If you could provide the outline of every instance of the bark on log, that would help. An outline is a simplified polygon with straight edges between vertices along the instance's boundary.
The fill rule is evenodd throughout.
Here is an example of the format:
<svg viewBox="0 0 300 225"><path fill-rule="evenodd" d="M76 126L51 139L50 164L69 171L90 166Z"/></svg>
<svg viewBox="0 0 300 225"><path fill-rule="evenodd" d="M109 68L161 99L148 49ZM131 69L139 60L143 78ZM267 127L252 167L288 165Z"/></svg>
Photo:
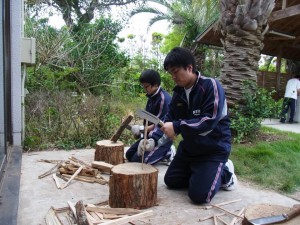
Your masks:
<svg viewBox="0 0 300 225"><path fill-rule="evenodd" d="M154 167L150 165L146 164L143 165L143 170L141 163L124 163L113 167L111 171L111 176L109 182L109 203L110 207L115 208L130 208L143 209L151 207L156 205L157 199L157 188L158 170Z"/></svg>
<svg viewBox="0 0 300 225"><path fill-rule="evenodd" d="M95 156L94 159L96 161L103 161L110 164L114 165L118 165L119 164L124 163L124 145L123 143L119 141L115 142L111 142L110 140L101 140L103 141L98 141L96 144Z"/></svg>
<svg viewBox="0 0 300 225"><path fill-rule="evenodd" d="M110 140L113 142L117 142L117 141L126 127L131 121L133 118L132 114L131 116L130 114L122 123L119 128L116 132L111 138Z"/></svg>
<svg viewBox="0 0 300 225"><path fill-rule="evenodd" d="M242 225L252 225L252 223L248 222L252 219L254 219L268 216L281 215L290 211L293 208L277 205L264 204L261 204L257 205L249 206L245 211L245 217L242 223ZM300 223L300 218L299 216L290 220L280 223L275 223L279 225L281 224L284 225L299 225Z"/></svg>

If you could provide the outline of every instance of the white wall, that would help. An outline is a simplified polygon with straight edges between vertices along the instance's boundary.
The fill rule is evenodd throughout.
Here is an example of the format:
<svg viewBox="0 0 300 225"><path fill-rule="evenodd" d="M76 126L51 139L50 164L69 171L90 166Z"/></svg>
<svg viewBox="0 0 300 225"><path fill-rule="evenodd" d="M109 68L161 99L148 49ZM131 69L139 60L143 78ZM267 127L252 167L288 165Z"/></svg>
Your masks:
<svg viewBox="0 0 300 225"><path fill-rule="evenodd" d="M21 42L22 20L22 1L17 1L13 0L15 1L10 1L11 13L11 28L10 26L11 32L11 65L12 85L11 83L12 91L12 120L13 142L13 146L22 146L22 118L21 95L22 91L21 72Z"/></svg>

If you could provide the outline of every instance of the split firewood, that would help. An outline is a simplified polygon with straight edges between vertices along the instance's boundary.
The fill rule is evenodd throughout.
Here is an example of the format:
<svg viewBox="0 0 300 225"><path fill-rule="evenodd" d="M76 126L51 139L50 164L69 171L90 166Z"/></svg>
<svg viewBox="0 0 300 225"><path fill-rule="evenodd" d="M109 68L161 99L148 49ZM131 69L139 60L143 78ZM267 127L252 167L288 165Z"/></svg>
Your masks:
<svg viewBox="0 0 300 225"><path fill-rule="evenodd" d="M229 211L223 208L216 205L212 205L212 206L225 212L231 215L236 217L244 219L243 218L243 217L239 215Z"/></svg>
<svg viewBox="0 0 300 225"><path fill-rule="evenodd" d="M73 156L70 158L69 159L82 165L86 167L87 168L91 169L91 166L83 161L79 159L77 159L77 158Z"/></svg>
<svg viewBox="0 0 300 225"><path fill-rule="evenodd" d="M149 211L142 212L138 214L130 216L126 216L118 219L116 219L102 223L100 224L103 225L120 225L128 223L132 221L138 220L143 218L146 217L153 215L153 211L151 210L147 210Z"/></svg>
<svg viewBox="0 0 300 225"><path fill-rule="evenodd" d="M60 189L60 184L58 179L56 175L57 174L53 174L53 178L58 189Z"/></svg>
<svg viewBox="0 0 300 225"><path fill-rule="evenodd" d="M63 180L67 182L69 179L58 172L57 171L56 176Z"/></svg>
<svg viewBox="0 0 300 225"><path fill-rule="evenodd" d="M234 225L239 218L235 217L234 217L230 223L229 225ZM242 208L238 214L240 216L242 216L244 212L245 208Z"/></svg>
<svg viewBox="0 0 300 225"><path fill-rule="evenodd" d="M72 176L65 184L61 185L61 189L63 189L77 176L83 168L83 166L79 167L78 169Z"/></svg>
<svg viewBox="0 0 300 225"><path fill-rule="evenodd" d="M103 173L110 174L111 170L111 169L114 165L107 163L103 161L93 161L92 163L92 167L97 169L101 172Z"/></svg>
<svg viewBox="0 0 300 225"><path fill-rule="evenodd" d="M220 203L214 205L218 206L222 206L226 205L240 201L242 200L240 199L236 199L238 200L234 200ZM206 209L210 209L214 207L210 205L210 206L203 207Z"/></svg>
<svg viewBox="0 0 300 225"><path fill-rule="evenodd" d="M103 185L108 183L108 181L103 178L93 177L87 177L78 175L73 179L80 181L91 183L98 183ZM66 178L71 178L72 176L73 175L63 174L61 175Z"/></svg>
<svg viewBox="0 0 300 225"><path fill-rule="evenodd" d="M75 206L77 219L77 224L80 225L89 225L88 219L86 213L85 206L84 208L83 201L81 200L77 202Z"/></svg>
<svg viewBox="0 0 300 225"><path fill-rule="evenodd" d="M223 224L228 225L228 223L220 217L217 217L217 219L223 223Z"/></svg>
<svg viewBox="0 0 300 225"><path fill-rule="evenodd" d="M74 164L65 164L67 165L63 165L59 168L59 172L62 174L73 174L77 171L79 167L82 166L82 171L80 173L81 176L95 177L99 172L97 169L92 169L86 168L81 165L79 166L75 166Z"/></svg>
<svg viewBox="0 0 300 225"><path fill-rule="evenodd" d="M86 214L88 221L89 222L93 224L96 224L101 223L101 220L99 220L95 218L90 214L87 212L86 213Z"/></svg>
<svg viewBox="0 0 300 225"><path fill-rule="evenodd" d="M204 217L200 218L199 221L200 222L211 219L215 216L219 217L217 218L222 218L220 217L228 214L224 212L223 213L219 213L217 214ZM234 213L239 212L239 210L235 210L235 211L232 212Z"/></svg>
<svg viewBox="0 0 300 225"><path fill-rule="evenodd" d="M64 162L66 160L50 160L44 159L40 159L36 161L40 162L44 162L49 163L56 164L60 162Z"/></svg>
<svg viewBox="0 0 300 225"><path fill-rule="evenodd" d="M63 161L58 161L56 165L46 172L38 176L39 179L43 178L47 176L57 172L58 168L61 166L62 162Z"/></svg>
<svg viewBox="0 0 300 225"><path fill-rule="evenodd" d="M74 204L72 202L68 201L67 202L70 208L72 213L73 213L75 219L77 220L76 210Z"/></svg>
<svg viewBox="0 0 300 225"><path fill-rule="evenodd" d="M59 220L56 215L55 210L53 207L51 207L48 212L45 218L45 221L47 225L62 225L62 224Z"/></svg>
<svg viewBox="0 0 300 225"><path fill-rule="evenodd" d="M89 213L90 211L94 212L97 212L110 214L123 215L133 215L137 214L141 212L140 210L129 208L115 208L99 207L95 207L87 206L86 209Z"/></svg>
<svg viewBox="0 0 300 225"><path fill-rule="evenodd" d="M214 225L218 225L217 218L216 216L213 217L214 221Z"/></svg>

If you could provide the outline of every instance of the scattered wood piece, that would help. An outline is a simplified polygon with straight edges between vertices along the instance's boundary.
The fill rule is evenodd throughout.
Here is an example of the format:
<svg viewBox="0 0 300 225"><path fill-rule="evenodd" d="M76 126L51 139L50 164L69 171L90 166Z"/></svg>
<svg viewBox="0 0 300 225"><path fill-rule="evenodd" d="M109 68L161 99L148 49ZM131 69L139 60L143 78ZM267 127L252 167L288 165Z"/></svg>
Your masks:
<svg viewBox="0 0 300 225"><path fill-rule="evenodd" d="M77 218L77 224L80 225L89 225L89 224L86 213L85 208L83 204L83 201L81 200L77 202L75 206Z"/></svg>
<svg viewBox="0 0 300 225"><path fill-rule="evenodd" d="M58 179L56 175L57 174L53 174L53 178L58 189L60 189L60 184Z"/></svg>
<svg viewBox="0 0 300 225"><path fill-rule="evenodd" d="M86 167L87 168L91 169L91 166L83 161L79 159L77 159L77 158L73 156L69 159L80 164Z"/></svg>
<svg viewBox="0 0 300 225"><path fill-rule="evenodd" d="M80 164L70 163L62 165L59 168L59 172L62 174L71 174L71 175L75 173L80 166L83 166L83 168L81 172L80 173L81 176L93 177L98 176L96 175L100 172L96 169L90 168L86 168L86 167Z"/></svg>
<svg viewBox="0 0 300 225"><path fill-rule="evenodd" d="M223 223L223 224L228 225L228 223L220 217L217 217L217 219Z"/></svg>
<svg viewBox="0 0 300 225"><path fill-rule="evenodd" d="M57 174L56 172L56 176L62 179L67 182L69 179L64 176L58 172Z"/></svg>
<svg viewBox="0 0 300 225"><path fill-rule="evenodd" d="M56 215L55 210L53 207L51 207L48 212L45 218L45 221L47 225L64 225L61 223L60 222Z"/></svg>
<svg viewBox="0 0 300 225"><path fill-rule="evenodd" d="M103 178L93 177L88 177L77 175L78 176L74 177L75 180L91 183L98 183L103 185L108 184L108 181L106 180L102 177ZM62 174L62 177L69 178L73 177L72 176L67 174Z"/></svg>
<svg viewBox="0 0 300 225"><path fill-rule="evenodd" d="M236 199L238 200L234 200L220 203L214 205L218 206L222 206L226 205L240 201L242 200L240 199ZM205 209L209 209L213 208L211 205L209 206L204 207Z"/></svg>
<svg viewBox="0 0 300 225"><path fill-rule="evenodd" d="M113 214L120 215L134 215L140 213L141 211L136 209L128 208L113 208L95 207L87 206L86 209L89 213L89 211L103 213Z"/></svg>
<svg viewBox="0 0 300 225"><path fill-rule="evenodd" d="M213 215L203 217L199 219L199 222L203 222L203 221L211 219L215 216L219 219L222 220L220 221L226 224L228 224L228 223L221 219L221 216L227 215L228 214L224 212L222 213L221 213ZM234 213L239 211L240 210L236 210L232 212L234 212Z"/></svg>
<svg viewBox="0 0 300 225"><path fill-rule="evenodd" d="M234 225L238 219L237 217L234 217L230 223L229 225ZM239 211L238 215L241 216L243 215L245 208L243 208Z"/></svg>
<svg viewBox="0 0 300 225"><path fill-rule="evenodd" d="M78 169L72 176L65 184L61 185L61 189L63 189L77 176L83 168L83 166L79 167Z"/></svg>
<svg viewBox="0 0 300 225"><path fill-rule="evenodd" d="M216 205L212 205L212 206L225 212L236 217L244 219L243 218L243 217L238 215L223 208Z"/></svg>
<svg viewBox="0 0 300 225"><path fill-rule="evenodd" d="M36 161L40 162L44 162L49 163L56 164L64 160L50 160L44 159L40 159Z"/></svg>
<svg viewBox="0 0 300 225"><path fill-rule="evenodd" d="M118 129L115 133L111 138L110 141L114 142L118 142L117 141L126 127L131 121L133 118L132 114L131 116L130 114L122 123Z"/></svg>
<svg viewBox="0 0 300 225"><path fill-rule="evenodd" d="M102 223L100 222L102 221L98 220L91 215L87 212L86 213L87 219L89 223L93 225L93 224Z"/></svg>
<svg viewBox="0 0 300 225"><path fill-rule="evenodd" d="M74 204L72 202L68 201L67 202L73 214L75 219L77 220L76 210Z"/></svg>
<svg viewBox="0 0 300 225"><path fill-rule="evenodd" d="M59 167L62 163L62 161L58 161L56 165L46 172L38 176L39 179L43 178L54 173L56 173Z"/></svg>
<svg viewBox="0 0 300 225"><path fill-rule="evenodd" d="M218 225L217 218L214 214L213 218L214 220L214 225Z"/></svg>
<svg viewBox="0 0 300 225"><path fill-rule="evenodd" d="M212 216L207 216L199 219L199 223L200 222L207 220L208 220L214 217L214 215L210 215ZM227 214L225 213L220 213L215 215L218 216L216 217L222 216Z"/></svg>
<svg viewBox="0 0 300 225"><path fill-rule="evenodd" d="M107 163L103 161L93 161L91 165L92 165L92 168L96 168L97 169L101 172L103 173L110 174L111 172L111 170L114 165L113 165L109 163Z"/></svg>
<svg viewBox="0 0 300 225"><path fill-rule="evenodd" d="M112 220L107 222L101 223L98 225L120 225L125 224L131 221L137 220L145 217L153 215L153 211L151 210L147 210L149 211L142 212L138 214L130 216L128 216L117 219Z"/></svg>

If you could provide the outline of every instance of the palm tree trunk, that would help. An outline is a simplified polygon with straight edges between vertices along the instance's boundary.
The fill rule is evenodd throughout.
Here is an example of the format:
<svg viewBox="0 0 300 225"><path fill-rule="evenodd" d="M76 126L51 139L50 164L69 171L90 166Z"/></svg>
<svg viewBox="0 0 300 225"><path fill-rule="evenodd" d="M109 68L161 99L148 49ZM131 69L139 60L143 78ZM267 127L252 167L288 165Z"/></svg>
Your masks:
<svg viewBox="0 0 300 225"><path fill-rule="evenodd" d="M260 53L263 47L263 31L265 28L270 14L274 7L274 0L246 0L242 1L236 0L221 0L221 22L223 38L222 41L224 48L224 63L221 72L220 80L223 85L226 92L227 100L229 105L242 104L242 97L243 81L250 80L256 81L256 74L258 70L258 62L260 58ZM240 2L244 2L244 4L240 6Z"/></svg>

